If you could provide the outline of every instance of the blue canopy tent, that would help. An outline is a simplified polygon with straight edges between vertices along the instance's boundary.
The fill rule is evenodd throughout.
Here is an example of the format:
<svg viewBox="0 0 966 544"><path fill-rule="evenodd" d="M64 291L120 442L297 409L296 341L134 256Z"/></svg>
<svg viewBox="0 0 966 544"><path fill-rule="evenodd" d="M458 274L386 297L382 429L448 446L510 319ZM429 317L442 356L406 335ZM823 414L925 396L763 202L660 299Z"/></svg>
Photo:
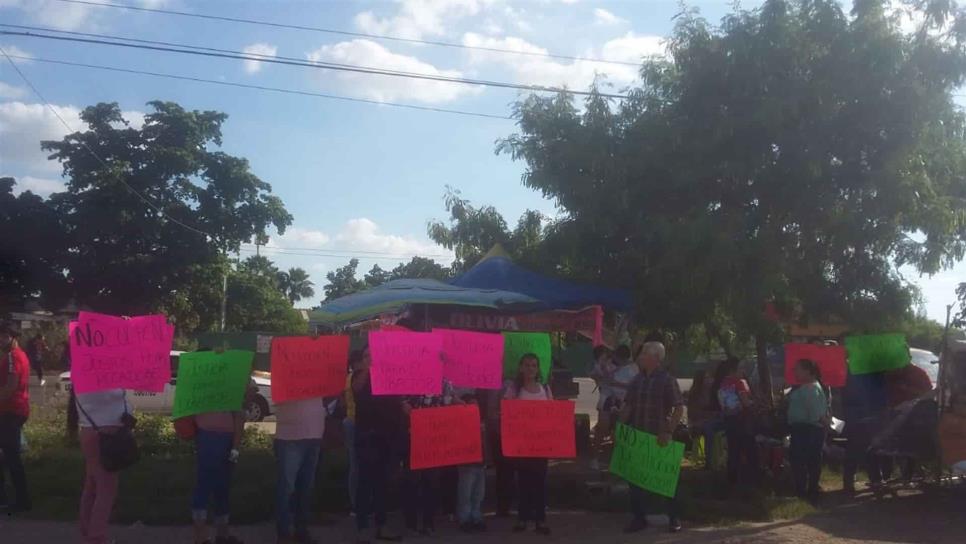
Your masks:
<svg viewBox="0 0 966 544"><path fill-rule="evenodd" d="M599 305L614 311L629 312L633 310L632 296L628 291L594 286L541 275L516 264L508 257L501 247L497 244L478 264L450 282L454 286L482 289L496 289L524 294L542 301L547 309L577 309L595 305Z"/></svg>
<svg viewBox="0 0 966 544"><path fill-rule="evenodd" d="M310 324L328 327L339 326L357 322L387 313L396 313L411 305L417 304L462 306L519 312L527 312L541 309L543 305L540 301L528 295L496 289L465 287L453 285L430 279L400 279L390 281L379 286L325 303L310 313Z"/></svg>

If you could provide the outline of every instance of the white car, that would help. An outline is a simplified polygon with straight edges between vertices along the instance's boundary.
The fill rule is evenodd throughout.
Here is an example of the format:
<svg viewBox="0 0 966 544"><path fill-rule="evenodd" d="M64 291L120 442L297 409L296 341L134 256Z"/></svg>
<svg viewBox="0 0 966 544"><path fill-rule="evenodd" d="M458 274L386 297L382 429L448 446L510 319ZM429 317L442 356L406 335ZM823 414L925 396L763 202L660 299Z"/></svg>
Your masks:
<svg viewBox="0 0 966 544"><path fill-rule="evenodd" d="M134 410L152 413L170 414L173 408L176 380L173 376L162 392L132 391L128 398ZM258 390L251 398L247 399L244 408L248 421L261 421L275 411L271 398L271 382L270 373L257 371L253 375L253 379ZM73 390L69 371L59 374L58 391L68 394ZM177 368L177 359L183 352L179 351L170 351L172 369Z"/></svg>

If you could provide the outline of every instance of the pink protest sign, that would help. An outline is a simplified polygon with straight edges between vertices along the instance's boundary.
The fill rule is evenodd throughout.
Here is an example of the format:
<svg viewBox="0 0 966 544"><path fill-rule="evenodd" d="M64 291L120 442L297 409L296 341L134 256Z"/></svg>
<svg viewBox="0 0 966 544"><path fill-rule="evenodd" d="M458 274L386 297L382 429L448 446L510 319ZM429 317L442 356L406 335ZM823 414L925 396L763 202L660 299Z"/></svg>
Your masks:
<svg viewBox="0 0 966 544"><path fill-rule="evenodd" d="M369 345L372 361L370 370L372 391L374 395L441 395L442 383L441 336L431 333L370 331L369 336Z"/></svg>
<svg viewBox="0 0 966 544"><path fill-rule="evenodd" d="M150 392L162 392L171 377L170 352L174 334L174 327L166 322L165 315L138 316L128 319L89 312L81 312L77 321L69 323L69 337L71 353L71 380L75 391L80 394L118 388Z"/></svg>
<svg viewBox="0 0 966 544"><path fill-rule="evenodd" d="M502 385L504 339L502 334L484 333L447 329L434 329L433 334L440 335L442 344L443 377L457 387L489 389L500 389Z"/></svg>

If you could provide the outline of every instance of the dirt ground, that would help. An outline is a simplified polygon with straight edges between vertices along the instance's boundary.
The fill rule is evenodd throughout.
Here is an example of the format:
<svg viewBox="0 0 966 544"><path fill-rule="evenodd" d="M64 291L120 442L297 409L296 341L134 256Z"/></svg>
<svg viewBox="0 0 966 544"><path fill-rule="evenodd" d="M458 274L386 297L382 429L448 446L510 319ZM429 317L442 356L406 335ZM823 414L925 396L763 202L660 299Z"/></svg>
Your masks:
<svg viewBox="0 0 966 544"><path fill-rule="evenodd" d="M829 542L887 544L961 544L966 541L966 489L908 493L896 498L878 500L863 498L830 507L820 513L799 520L723 527L690 527L678 535L669 535L664 529L665 518L651 518L652 526L647 532L626 536L621 531L627 516L582 512L551 512L548 522L555 532L546 541L557 543L600 543L615 544L643 542L697 544L753 542L767 544L817 544ZM77 542L77 533L74 524L0 518L0 542L12 544L39 544ZM531 534L512 534L510 520L491 520L488 534L468 536L458 533L452 523L440 522L440 533L434 538L418 537L407 540L419 542L463 542L470 544L490 542L531 544L544 538ZM118 543L157 544L191 543L189 527L149 527L135 525L113 528L113 534ZM351 519L345 518L314 527L314 536L324 544L350 543L354 541ZM237 527L237 535L250 544L274 543L275 538L271 524Z"/></svg>

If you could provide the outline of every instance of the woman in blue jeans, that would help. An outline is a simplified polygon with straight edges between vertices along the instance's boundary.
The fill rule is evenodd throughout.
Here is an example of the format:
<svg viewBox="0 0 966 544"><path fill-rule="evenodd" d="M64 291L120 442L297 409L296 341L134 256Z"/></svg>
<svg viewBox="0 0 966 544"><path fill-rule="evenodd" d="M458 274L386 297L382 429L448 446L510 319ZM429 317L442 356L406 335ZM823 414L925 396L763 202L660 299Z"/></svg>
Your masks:
<svg viewBox="0 0 966 544"><path fill-rule="evenodd" d="M207 522L209 501L211 501L216 531L215 544L242 544L239 540L229 533L229 496L231 476L239 454L238 449L241 440L244 423L244 413L239 412L212 412L195 415L197 430L195 438L197 467L197 481L191 504L195 544L211 544Z"/></svg>
<svg viewBox="0 0 966 544"><path fill-rule="evenodd" d="M320 456L322 440L325 429L326 410L322 397L318 397L279 403L276 407L276 431L274 446L278 472L276 487L276 514L278 544L311 544L315 542L308 532L308 520L315 481L316 471Z"/></svg>

